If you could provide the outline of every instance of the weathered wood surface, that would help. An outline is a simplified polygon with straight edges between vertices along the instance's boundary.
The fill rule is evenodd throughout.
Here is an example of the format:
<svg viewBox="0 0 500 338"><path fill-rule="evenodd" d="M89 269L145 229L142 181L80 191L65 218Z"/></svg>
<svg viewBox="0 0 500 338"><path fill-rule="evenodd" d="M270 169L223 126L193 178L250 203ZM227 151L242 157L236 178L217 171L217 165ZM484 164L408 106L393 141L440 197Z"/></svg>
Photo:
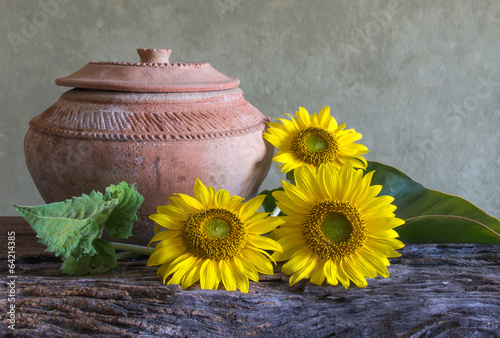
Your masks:
<svg viewBox="0 0 500 338"><path fill-rule="evenodd" d="M290 288L287 276L278 272L273 276L262 276L259 283L250 282L250 291L247 295L237 292L199 290L199 283L186 291L177 286L164 286L156 275L156 268L145 266L146 257L123 260L115 270L103 275L76 278L63 275L60 270L60 261L38 244L34 233L20 217L2 217L0 221L2 288L0 303L2 310L1 332L16 336L131 336L195 336L199 337L282 336L319 337L334 335L342 336L419 337L423 336L466 337L500 337L500 246L478 245L407 245L402 251L402 257L391 260L390 278L370 280L366 289L354 287L346 290L341 286L316 286L304 281ZM6 233L16 230L16 331L8 330L5 319L7 267L6 256Z"/></svg>

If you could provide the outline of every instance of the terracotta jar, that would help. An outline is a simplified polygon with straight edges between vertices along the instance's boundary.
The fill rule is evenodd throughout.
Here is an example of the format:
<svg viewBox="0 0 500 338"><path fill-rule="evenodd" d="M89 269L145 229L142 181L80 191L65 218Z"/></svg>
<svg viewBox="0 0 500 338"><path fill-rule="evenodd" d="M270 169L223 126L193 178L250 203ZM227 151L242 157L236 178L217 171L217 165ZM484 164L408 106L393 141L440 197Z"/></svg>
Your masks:
<svg viewBox="0 0 500 338"><path fill-rule="evenodd" d="M138 213L139 219L128 242L136 244L147 244L154 234L154 224L147 216L155 213L157 205L166 205L172 193L185 193L191 195L197 177L205 184L247 198L254 196L268 172L273 154L274 148L261 137L269 119L244 99L238 80L219 73L207 63L169 62L170 50L138 49L141 62L91 62L73 74L56 80L56 84L75 88L64 93L58 101L40 115L32 119L25 140L25 157L31 176L46 203L60 201L95 190L104 191L107 186L121 182L136 183L137 190L146 198Z"/></svg>

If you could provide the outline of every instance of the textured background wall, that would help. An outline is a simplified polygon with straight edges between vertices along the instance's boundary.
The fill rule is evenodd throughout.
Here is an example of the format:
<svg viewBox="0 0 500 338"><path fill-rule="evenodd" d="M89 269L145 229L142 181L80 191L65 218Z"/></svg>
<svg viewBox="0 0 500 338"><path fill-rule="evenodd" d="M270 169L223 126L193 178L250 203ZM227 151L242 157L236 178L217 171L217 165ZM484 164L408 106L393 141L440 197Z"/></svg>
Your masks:
<svg viewBox="0 0 500 338"><path fill-rule="evenodd" d="M500 5L498 1L351 1L254 0L98 1L46 0L18 1L0 0L0 104L0 215L15 215L11 203L34 205L43 203L24 163L23 140L30 119L49 107L66 89L55 85L53 79L71 74L90 61L138 61L136 47L173 48L172 61L207 61L222 73L239 78L246 99L264 113L274 118L303 106L312 113L329 104L338 121L363 133L362 143L372 149L367 158L397 167L427 187L462 196L494 216L500 217L500 195L497 184L500 180L500 137L497 131L500 121ZM281 177L274 166L263 188L279 186Z"/></svg>

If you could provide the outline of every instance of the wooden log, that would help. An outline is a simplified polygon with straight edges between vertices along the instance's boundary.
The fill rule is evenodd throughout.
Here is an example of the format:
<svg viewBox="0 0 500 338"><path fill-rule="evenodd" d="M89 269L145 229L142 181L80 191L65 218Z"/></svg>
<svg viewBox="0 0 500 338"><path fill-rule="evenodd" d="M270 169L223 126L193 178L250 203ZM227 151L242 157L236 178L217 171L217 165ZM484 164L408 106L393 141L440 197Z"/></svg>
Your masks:
<svg viewBox="0 0 500 338"><path fill-rule="evenodd" d="M290 288L287 276L279 272L279 265L274 276L262 276L259 283L250 282L249 294L219 290L200 290L199 283L184 291L177 285L162 285L154 267L145 267L147 256L121 261L116 269L103 275L76 278L61 274L59 259L44 251L45 247L37 242L35 234L21 217L2 217L0 221L2 290L6 290L9 277L6 249L8 231L16 231L15 303L16 309L15 331L7 328L7 294L2 291L0 302L2 310L1 332L14 336L49 336L74 337L119 335L124 336L196 336L203 337L278 336L321 337L333 335L346 336L417 337L426 336L463 337L467 336L490 337L500 336L500 246L484 245L407 245L402 251L402 258L391 259L390 278L369 279L367 288L361 289L354 286L346 290L341 286L315 286L304 280Z"/></svg>

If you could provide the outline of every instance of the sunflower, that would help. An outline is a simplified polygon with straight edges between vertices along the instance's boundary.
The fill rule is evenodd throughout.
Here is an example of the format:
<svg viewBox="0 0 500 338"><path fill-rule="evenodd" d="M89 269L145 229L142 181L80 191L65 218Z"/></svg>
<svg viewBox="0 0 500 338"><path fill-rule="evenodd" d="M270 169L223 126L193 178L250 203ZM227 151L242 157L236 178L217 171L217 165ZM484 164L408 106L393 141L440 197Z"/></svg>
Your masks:
<svg viewBox="0 0 500 338"><path fill-rule="evenodd" d="M363 137L353 129L344 130L346 124L338 125L335 119L331 116L329 107L324 107L319 114L314 113L310 115L302 106L296 113L296 119L290 115L291 120L283 119L277 119L282 123L272 122L268 123L268 129L262 136L279 150L273 160L281 165L281 172L284 173L305 165L315 168L324 163L332 163L338 168L348 160L352 160L355 168L366 168L367 162L361 155L367 153L368 149L364 145L353 143Z"/></svg>
<svg viewBox="0 0 500 338"><path fill-rule="evenodd" d="M185 289L200 280L201 289L217 289L221 280L227 290L235 291L238 287L240 291L247 293L249 288L249 279L258 282L258 273L273 275L272 259L265 250L281 250L280 244L272 239L261 235L272 231L283 222L280 218L268 217L268 213L257 212L265 197L258 196L244 203L242 197L232 196L225 190L214 191L213 187L206 187L198 178L194 187L194 198L184 194L177 194L171 198L171 204L157 207L157 214L148 216L157 223L155 234L150 243L159 241L147 263L148 266L161 265L157 274L163 277L163 284L169 275L173 275L167 284L180 284Z"/></svg>
<svg viewBox="0 0 500 338"><path fill-rule="evenodd" d="M398 235L394 228L405 223L402 219L396 218L394 212L397 207L392 204L393 196L377 196L382 189L380 185L371 185L372 171L363 176L363 170L355 170L350 160L338 170L332 163L321 165L316 172L307 166L295 169L296 186L283 181L284 191L273 192L279 208L287 215L282 217L286 222L274 231L274 236L283 247L283 252L275 252L272 257L278 261L289 260L282 267L282 271L290 276L290 286L305 278L310 278L311 283L321 285L326 278L327 283L337 285L339 281L346 288L353 282L359 287L366 287L367 283L365 277L374 278L378 275L388 278L389 257L397 257L401 255L394 250L402 248L404 244L396 239Z"/></svg>

